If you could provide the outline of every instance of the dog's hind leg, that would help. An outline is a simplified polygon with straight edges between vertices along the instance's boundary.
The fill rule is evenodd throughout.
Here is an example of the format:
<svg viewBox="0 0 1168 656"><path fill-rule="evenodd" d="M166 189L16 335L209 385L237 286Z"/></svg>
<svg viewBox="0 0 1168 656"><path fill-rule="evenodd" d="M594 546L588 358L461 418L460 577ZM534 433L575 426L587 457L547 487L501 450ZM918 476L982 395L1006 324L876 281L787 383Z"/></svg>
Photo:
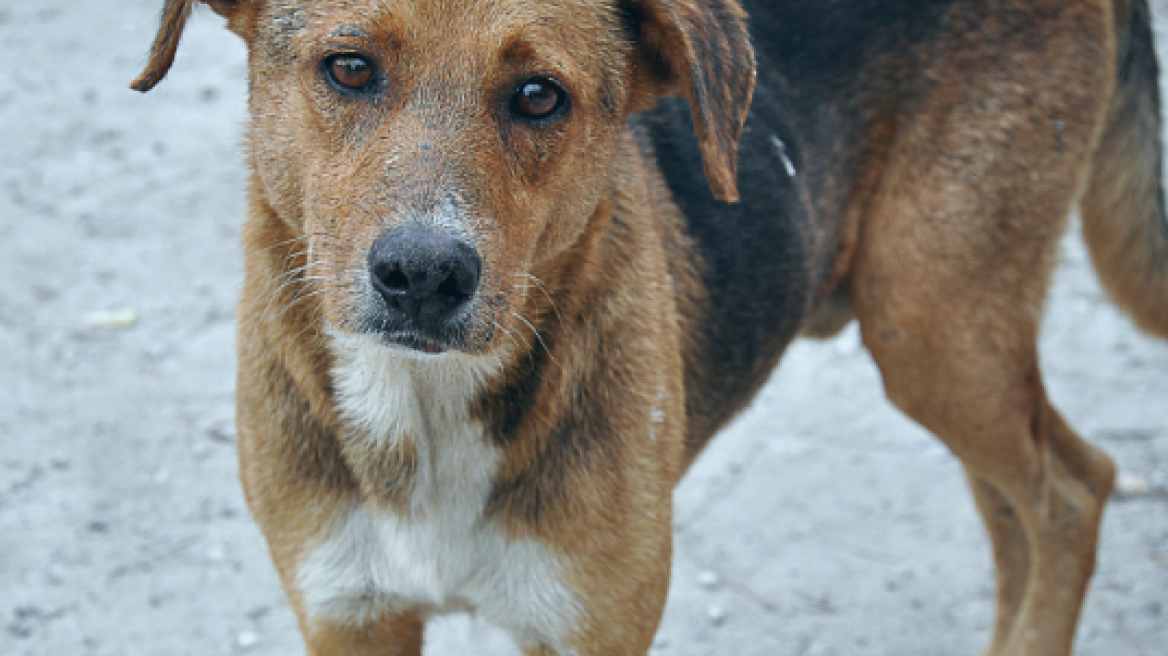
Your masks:
<svg viewBox="0 0 1168 656"><path fill-rule="evenodd" d="M1080 439L1050 404L1040 376L1037 340L1041 312L1060 237L1086 174L1104 116L1111 80L1110 5L1089 0L1041 3L1012 15L979 3L966 3L951 17L954 33L921 56L934 64L914 79L928 80L928 88L907 101L884 163L884 177L862 220L850 283L864 342L881 370L887 395L898 407L941 439L963 463L992 541L997 565L999 614L989 656L1069 656L1087 585L1093 573L1101 516L1114 482L1115 468L1105 454ZM1026 30L1041 47L1026 51L1009 30Z"/></svg>
<svg viewBox="0 0 1168 656"><path fill-rule="evenodd" d="M1031 542L1021 518L1010 499L989 479L970 472L969 481L978 508L985 523L992 545L998 582L997 609L993 642L986 655L1008 654L1007 644L1023 641L1014 634L1028 629L1015 629L1016 624L1027 626L1026 622L1016 623L1026 598L1032 573L1031 564ZM1086 505L1097 513L1110 490L1113 469L1103 453L1080 441L1071 448L1089 460L1078 462L1079 476L1094 479L1095 490L1087 487L1089 498ZM1056 432L1063 432L1062 441L1074 443L1079 440L1065 423ZM1090 542L1081 545L1093 555L1097 536L1097 528Z"/></svg>
<svg viewBox="0 0 1168 656"><path fill-rule="evenodd" d="M1047 401L1037 370L1033 326L1020 326L986 309L938 302L934 327L900 321L888 322L887 313L866 303L860 318L866 341L882 371L889 398L944 441L964 463L992 542L998 571L998 615L991 656L1068 656L1083 597L1093 570L1102 510L1113 485L1114 469L1107 457L1077 437ZM1003 299L978 299L992 308Z"/></svg>
<svg viewBox="0 0 1168 656"><path fill-rule="evenodd" d="M889 399L946 443L964 464L993 544L999 579L997 631L989 654L996 656L1068 656L1087 583L1093 573L1099 526L1105 502L1111 491L1115 470L1107 457L1075 435L1049 403L1039 376L1035 343L1040 295L1034 292L1046 282L1041 269L1003 286L993 266L977 265L981 276L950 276L965 263L954 254L919 269L938 272L927 285L889 269L901 266L867 256L859 275L858 310L865 342L880 367ZM1013 297L1009 292L1013 284L1031 288Z"/></svg>
<svg viewBox="0 0 1168 656"><path fill-rule="evenodd" d="M1017 615L1025 596L1030 568L1029 544L1024 527L1013 506L994 484L970 472L968 478L975 501L986 526L992 547L998 582L996 617L993 642L987 654L1000 654L1012 632Z"/></svg>
<svg viewBox="0 0 1168 656"><path fill-rule="evenodd" d="M945 216L945 208L921 208L923 193L910 205L901 205L864 236L854 275L857 311L865 343L881 370L887 395L895 404L945 442L964 464L992 539L999 572L999 616L991 656L1068 656L1083 597L1094 568L1096 543L1103 507L1113 485L1114 467L1106 456L1076 436L1049 403L1039 373L1036 343L1040 309L1061 222L1056 213L1068 209L1054 204L1026 216L1002 217L1001 211ZM956 208L977 207L977 200L949 197L937 201Z"/></svg>
<svg viewBox="0 0 1168 656"><path fill-rule="evenodd" d="M1039 373L1037 346L1038 321L1053 255L1072 193L1025 199L1016 195L1000 207L985 208L986 198L971 189L942 195L923 193L917 187L908 199L887 210L879 207L866 228L853 276L857 312L865 343L880 368L889 399L946 443L964 464L993 544L999 579L999 615L990 656L1068 656L1080 608L1093 569L1101 514L1113 484L1114 468L1107 456L1078 438L1049 403ZM924 188L946 188L945 182L927 180Z"/></svg>

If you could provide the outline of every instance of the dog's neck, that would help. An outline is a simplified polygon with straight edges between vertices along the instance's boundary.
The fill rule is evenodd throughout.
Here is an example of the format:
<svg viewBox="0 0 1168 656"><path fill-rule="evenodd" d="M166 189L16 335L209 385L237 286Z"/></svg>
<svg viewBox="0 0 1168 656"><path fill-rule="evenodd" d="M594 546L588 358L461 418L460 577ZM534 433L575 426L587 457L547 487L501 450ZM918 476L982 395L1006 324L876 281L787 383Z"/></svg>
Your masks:
<svg viewBox="0 0 1168 656"><path fill-rule="evenodd" d="M338 435L344 460L362 488L362 496L333 517L321 541L298 568L297 581L309 612L344 622L360 622L389 610L421 606L440 611L472 608L489 620L510 629L523 644L556 644L575 620L577 600L562 582L564 564L538 542L513 538L482 517L503 455L471 411L486 379L499 369L494 360L453 354L428 356L388 347L373 337L332 331L328 335L329 348L335 354L334 391L339 414L348 431ZM530 590L530 594L500 595L499 590ZM516 605L515 600L531 598L539 603Z"/></svg>
<svg viewBox="0 0 1168 656"><path fill-rule="evenodd" d="M493 358L474 358L457 354L414 355L401 349L384 346L375 337L331 330L327 339L335 357L333 380L338 410L348 430L340 437L343 456L359 482L366 498L404 514L423 514L441 504L469 502L468 496L479 497L483 486L489 486L498 455L485 438L481 424L470 416L473 404L485 382L499 367Z"/></svg>

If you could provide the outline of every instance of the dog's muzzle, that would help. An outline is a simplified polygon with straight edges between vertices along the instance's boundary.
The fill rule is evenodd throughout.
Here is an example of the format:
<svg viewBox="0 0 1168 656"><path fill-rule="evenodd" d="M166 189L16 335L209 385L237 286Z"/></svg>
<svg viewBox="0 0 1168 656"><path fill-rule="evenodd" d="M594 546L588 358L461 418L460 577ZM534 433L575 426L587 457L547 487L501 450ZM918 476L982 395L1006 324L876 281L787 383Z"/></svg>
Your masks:
<svg viewBox="0 0 1168 656"><path fill-rule="evenodd" d="M369 253L368 264L372 286L383 300L388 317L383 329L393 342L425 352L439 352L450 346L458 319L477 292L482 271L481 261L475 249L463 241L435 227L413 225L397 227L381 235L374 243Z"/></svg>

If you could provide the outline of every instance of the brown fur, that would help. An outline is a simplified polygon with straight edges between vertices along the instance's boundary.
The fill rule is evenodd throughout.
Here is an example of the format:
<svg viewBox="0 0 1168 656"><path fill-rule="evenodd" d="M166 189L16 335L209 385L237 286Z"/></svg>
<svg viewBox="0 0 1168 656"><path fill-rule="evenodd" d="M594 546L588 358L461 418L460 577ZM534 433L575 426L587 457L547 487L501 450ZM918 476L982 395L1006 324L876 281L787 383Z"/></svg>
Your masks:
<svg viewBox="0 0 1168 656"><path fill-rule="evenodd" d="M1160 139L1160 100L1157 87L1147 83L1159 77L1152 50L1151 21L1146 2L1120 0L1115 3L1117 25L1125 26L1135 22L1138 27L1131 35L1121 28L1119 39L1120 72L1115 93L1112 97L1103 137L1093 158L1093 168L1081 203L1085 235L1096 268L1106 289L1119 305L1130 313L1140 327L1151 333L1168 338L1168 253L1168 219L1162 187L1163 172Z"/></svg>
<svg viewBox="0 0 1168 656"><path fill-rule="evenodd" d="M991 655L1068 655L1082 597L1092 571L1100 516L1113 485L1114 469L1108 458L1075 435L1048 403L1039 378L1036 345L1040 309L1063 225L1085 175L1105 107L1097 90L1110 88L1109 72L1086 62L1111 60L1114 44L1108 7L1079 2L1051 12L1055 18L1017 17L1049 31L1034 42L1038 50L1003 53L1014 77L1005 81L988 69L981 75L971 64L1011 26L995 16L967 16L979 24L986 43L939 43L931 76L943 82L916 112L923 116L950 116L949 123L904 139L890 154L885 182L863 226L851 280L864 341L880 367L889 399L943 440L964 463L989 530L999 571L999 613ZM1011 107L997 100L1018 97L1000 84L1042 89L1033 106ZM923 155L937 151L969 154L953 163ZM1064 147L1049 147L1058 138Z"/></svg>
<svg viewBox="0 0 1168 656"><path fill-rule="evenodd" d="M247 261L239 328L239 433L243 484L312 655L420 654L423 606L353 624L311 618L295 577L344 508L366 503L406 517L426 436L402 435L392 447L347 425L340 415L325 322L345 332L362 330L360 286L370 245L387 228L440 207L450 189L474 224L485 271L478 293L484 300L461 350L478 356L501 355L501 371L487 380L470 413L503 457L482 516L515 540L533 540L572 564L565 577L583 612L566 643L579 655L646 654L668 591L672 488L712 434L748 401L784 348L777 335L747 371L723 372L700 335L711 292L702 281L707 268L657 161L628 126L629 114L650 108L662 95L681 95L691 108L707 180L717 198L738 200L736 151L755 85L755 59L740 6L732 0L629 0L611 5L583 0L430 0L423 11L414 0L223 0L212 3L251 51L250 206L244 242ZM877 58L872 71L892 71L860 111L866 133L854 175L820 152L806 156L796 184L813 223L807 246L821 263L801 324L804 334L831 334L856 315L891 400L945 442L962 460L993 543L999 578L997 622L990 656L1067 656L1093 564L1100 517L1115 475L1109 458L1081 440L1050 405L1040 380L1035 343L1041 307L1066 215L1080 196L1092 253L1111 292L1146 328L1168 335L1168 228L1163 225L1158 146L1149 138L1159 107L1146 81L1101 64L1126 57L1130 7L1101 0L1003 0L997 3L956 2L940 36ZM518 76L559 75L573 98L570 119L541 131L502 118L494 102ZM337 50L363 52L382 64L390 81L374 102L348 100L325 85L315 62ZM146 91L165 75L194 0L168 0L149 66L133 87ZM719 408L702 406L726 375L748 381ZM530 654L553 654L551 645L536 645Z"/></svg>

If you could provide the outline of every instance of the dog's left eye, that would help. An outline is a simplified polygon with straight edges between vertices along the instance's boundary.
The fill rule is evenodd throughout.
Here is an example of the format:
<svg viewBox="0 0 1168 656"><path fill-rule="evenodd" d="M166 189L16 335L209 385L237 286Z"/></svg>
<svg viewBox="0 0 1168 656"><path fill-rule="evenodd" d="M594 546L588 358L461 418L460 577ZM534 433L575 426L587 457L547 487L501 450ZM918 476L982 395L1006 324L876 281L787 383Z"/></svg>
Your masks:
<svg viewBox="0 0 1168 656"><path fill-rule="evenodd" d="M366 89L374 78L374 68L371 62L362 56L353 54L342 54L333 56L325 60L325 69L330 80L342 88L352 91L360 91Z"/></svg>
<svg viewBox="0 0 1168 656"><path fill-rule="evenodd" d="M520 84L513 93L511 101L511 109L517 115L524 118L538 120L547 119L562 111L567 102L567 94L557 83L545 78L531 78Z"/></svg>

